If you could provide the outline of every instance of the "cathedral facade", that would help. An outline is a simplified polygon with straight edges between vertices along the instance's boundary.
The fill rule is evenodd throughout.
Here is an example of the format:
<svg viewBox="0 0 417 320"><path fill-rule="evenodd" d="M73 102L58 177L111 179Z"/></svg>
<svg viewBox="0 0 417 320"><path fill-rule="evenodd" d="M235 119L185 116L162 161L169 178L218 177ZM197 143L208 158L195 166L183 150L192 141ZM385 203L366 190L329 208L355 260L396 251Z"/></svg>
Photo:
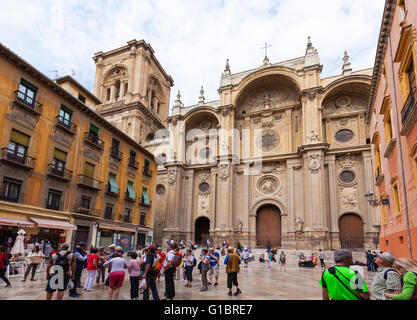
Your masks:
<svg viewBox="0 0 417 320"><path fill-rule="evenodd" d="M205 102L203 87L198 104L188 107L183 105L178 94L169 120L169 134L162 136L162 141L154 154L162 165L158 173L156 196L155 229L161 230L159 241L165 242L170 239L200 242L210 239L212 243L219 244L225 240L263 247L270 241L272 245L286 248L323 249L376 247L379 225L376 214L365 198L366 192L373 192L373 179L370 143L364 117L368 100L372 73L372 69L353 72L345 52L342 75L321 79L322 68L318 55L309 38L305 56L274 64L267 57L258 69L232 74L228 60L220 81L218 101Z"/></svg>
<svg viewBox="0 0 417 320"><path fill-rule="evenodd" d="M104 101L110 96L109 104L101 106L100 114L143 144L154 154L159 165L154 207L154 242L163 243L170 239L198 242L209 240L216 245L226 240L263 248L269 240L273 246L295 249L375 248L378 241L379 223L376 213L365 199L365 194L374 190L370 140L365 121L365 116L373 69L352 72L346 52L341 75L321 79L322 66L317 52L309 39L304 56L273 64L266 57L259 68L232 74L228 60L220 81L218 101L205 102L203 87L197 105L183 106L179 91L169 117L167 112L169 103L169 90L173 82L153 61L153 55L136 45L122 49L126 68L119 68L123 75L115 74L121 56L114 55L113 66L107 72L97 69L95 93ZM129 128L122 119L131 119L137 112L131 105L143 100L144 113L149 113L155 121L142 121L143 125L152 123L145 135L136 127ZM98 53L95 58L98 68L113 55ZM128 95L125 102L112 101L117 91L119 95ZM151 66L158 72L134 74ZM156 100L165 113L155 113ZM133 62L139 55L150 62ZM122 78L121 85L115 82Z"/></svg>

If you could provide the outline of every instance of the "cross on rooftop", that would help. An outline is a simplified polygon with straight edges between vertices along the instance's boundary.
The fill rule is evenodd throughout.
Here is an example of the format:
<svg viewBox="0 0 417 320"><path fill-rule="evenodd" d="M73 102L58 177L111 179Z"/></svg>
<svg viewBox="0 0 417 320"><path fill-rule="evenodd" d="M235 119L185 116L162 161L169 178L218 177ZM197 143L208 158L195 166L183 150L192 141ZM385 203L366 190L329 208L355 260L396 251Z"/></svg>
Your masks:
<svg viewBox="0 0 417 320"><path fill-rule="evenodd" d="M259 48L261 49L265 49L265 59L267 56L267 49L270 47L272 47L272 45L267 45L267 43L265 43L265 47Z"/></svg>

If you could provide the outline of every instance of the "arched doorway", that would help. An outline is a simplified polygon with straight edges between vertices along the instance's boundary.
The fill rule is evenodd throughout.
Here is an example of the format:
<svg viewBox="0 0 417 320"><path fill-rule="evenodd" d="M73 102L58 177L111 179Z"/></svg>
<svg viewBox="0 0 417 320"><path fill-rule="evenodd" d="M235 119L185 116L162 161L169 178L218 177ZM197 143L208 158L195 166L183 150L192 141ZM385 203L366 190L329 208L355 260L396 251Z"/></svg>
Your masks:
<svg viewBox="0 0 417 320"><path fill-rule="evenodd" d="M198 244L204 243L209 239L210 233L209 235L210 227L210 220L205 217L201 217L196 220L195 225L195 243Z"/></svg>
<svg viewBox="0 0 417 320"><path fill-rule="evenodd" d="M257 210L256 225L256 232L257 246L267 247L268 239L272 245L277 247L281 246L281 212L276 206L272 205L266 205Z"/></svg>
<svg viewBox="0 0 417 320"><path fill-rule="evenodd" d="M363 224L362 220L359 216L355 214L350 213L342 216L339 220L339 239L341 244L341 248L350 249L363 248L364 239Z"/></svg>

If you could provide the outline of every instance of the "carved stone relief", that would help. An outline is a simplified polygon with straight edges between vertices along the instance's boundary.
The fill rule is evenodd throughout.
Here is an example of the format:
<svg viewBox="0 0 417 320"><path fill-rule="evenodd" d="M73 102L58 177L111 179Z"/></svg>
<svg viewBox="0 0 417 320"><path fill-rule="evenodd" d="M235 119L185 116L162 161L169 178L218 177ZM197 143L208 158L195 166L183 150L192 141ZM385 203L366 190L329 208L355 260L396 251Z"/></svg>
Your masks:
<svg viewBox="0 0 417 320"><path fill-rule="evenodd" d="M357 187L342 187L340 190L341 199L341 203L342 207L350 209L352 209L356 207L358 202L358 196Z"/></svg>
<svg viewBox="0 0 417 320"><path fill-rule="evenodd" d="M206 215L206 217L209 213L209 195L199 195L198 198L198 214L201 215Z"/></svg>
<svg viewBox="0 0 417 320"><path fill-rule="evenodd" d="M281 184L280 180L276 177L271 175L267 176L266 176L259 179L257 185L258 192L263 195L270 195L275 193L279 191Z"/></svg>
<svg viewBox="0 0 417 320"><path fill-rule="evenodd" d="M226 182L228 180L229 176L229 164L220 164L218 167L219 177L221 181Z"/></svg>
<svg viewBox="0 0 417 320"><path fill-rule="evenodd" d="M176 181L176 169L168 169L167 176L169 185L172 186L174 186Z"/></svg>
<svg viewBox="0 0 417 320"><path fill-rule="evenodd" d="M367 101L363 98L359 96L354 96L343 95L336 97L325 103L324 107L323 116L346 114L357 111L362 111L366 109Z"/></svg>
<svg viewBox="0 0 417 320"><path fill-rule="evenodd" d="M309 158L309 168L312 174L316 174L318 173L320 168L321 168L320 159L320 155L311 155Z"/></svg>

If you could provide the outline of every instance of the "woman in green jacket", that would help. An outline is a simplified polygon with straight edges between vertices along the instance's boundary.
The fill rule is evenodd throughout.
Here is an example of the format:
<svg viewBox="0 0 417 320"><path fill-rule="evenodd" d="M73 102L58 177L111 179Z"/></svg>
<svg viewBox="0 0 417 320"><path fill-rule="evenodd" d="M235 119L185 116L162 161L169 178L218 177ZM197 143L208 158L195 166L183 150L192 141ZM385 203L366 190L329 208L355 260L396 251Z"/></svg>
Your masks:
<svg viewBox="0 0 417 320"><path fill-rule="evenodd" d="M411 260L404 258L399 258L394 261L393 266L400 274L403 278L403 288L401 293L397 294L393 294L385 293L386 299L399 300L407 300L416 299L417 295L417 263Z"/></svg>

